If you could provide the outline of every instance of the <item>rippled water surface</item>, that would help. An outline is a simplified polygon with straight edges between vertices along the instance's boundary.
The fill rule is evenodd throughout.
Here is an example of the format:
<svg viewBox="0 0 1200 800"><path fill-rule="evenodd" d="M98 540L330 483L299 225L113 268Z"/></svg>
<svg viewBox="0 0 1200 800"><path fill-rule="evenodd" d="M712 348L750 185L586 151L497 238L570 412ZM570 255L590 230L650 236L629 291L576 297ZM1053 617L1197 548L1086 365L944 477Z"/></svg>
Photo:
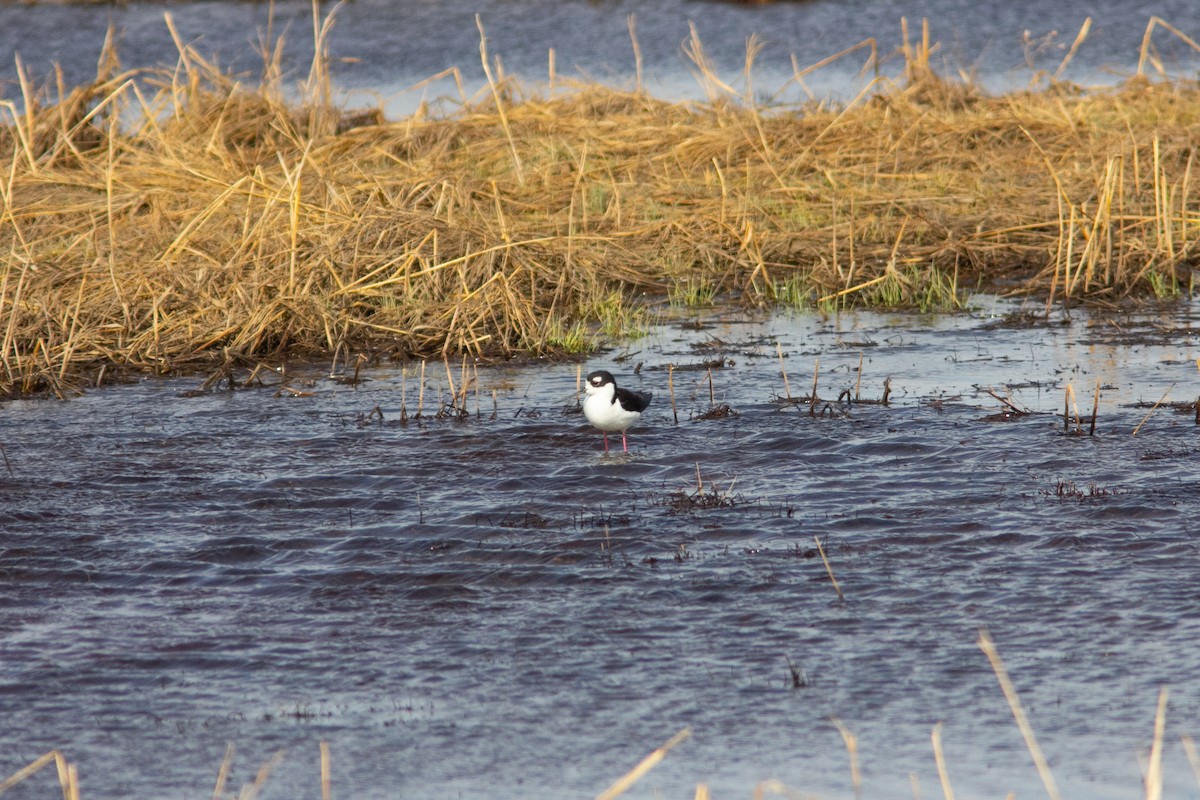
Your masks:
<svg viewBox="0 0 1200 800"><path fill-rule="evenodd" d="M629 796L687 796L704 781L721 797L743 797L768 777L822 797L853 797L848 754L834 720L856 735L866 797L912 797L912 774L926 796L940 796L929 733L940 720L950 777L960 797L1033 796L1043 790L977 636L985 626L996 640L1059 784L1070 797L1138 797L1160 686L1170 686L1165 762L1169 790L1196 792L1178 735L1200 733L1195 665L1200 661L1197 429L1196 309L1045 324L985 301L975 313L941 318L864 314L745 317L715 313L659 326L643 339L585 362L656 396L625 454L609 454L575 408L577 364L480 367L462 419L435 416L448 387L443 363L426 365L423 415L416 419L419 365L378 365L356 387L292 367L294 395L271 386L197 393L203 378L147 380L60 401L30 400L0 405L0 773L8 775L54 746L78 766L84 798L210 796L228 742L235 743L231 792L282 750L262 797L318 796L320 740L329 742L336 797L592 797L684 726L693 731ZM1095 436L1064 432L1061 412L1066 384L1075 386L1082 417L1090 416L1096 382L1102 387ZM54 796L53 768L18 785L12 797ZM813 541L820 537L846 600L840 602ZM819 405L785 401L811 392L816 367ZM733 413L701 420L714 403Z"/></svg>

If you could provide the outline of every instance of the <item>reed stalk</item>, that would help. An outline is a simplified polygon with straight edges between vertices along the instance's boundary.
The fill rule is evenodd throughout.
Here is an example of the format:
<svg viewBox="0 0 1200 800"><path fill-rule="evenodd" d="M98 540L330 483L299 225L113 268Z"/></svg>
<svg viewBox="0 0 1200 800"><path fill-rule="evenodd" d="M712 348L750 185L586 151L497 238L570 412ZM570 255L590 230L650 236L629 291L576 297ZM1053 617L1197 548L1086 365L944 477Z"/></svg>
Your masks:
<svg viewBox="0 0 1200 800"><path fill-rule="evenodd" d="M1002 661L990 635L986 630L981 630L977 643L988 659L998 680L999 684L1029 751L1050 800L1061 800L1061 796L1047 762L1036 740L1032 727L1029 723L1014 686Z"/></svg>
<svg viewBox="0 0 1200 800"><path fill-rule="evenodd" d="M941 735L943 723L937 722L931 732L931 743L935 758L935 762L940 782L945 800L956 800L950 780L943 749Z"/></svg>
<svg viewBox="0 0 1200 800"><path fill-rule="evenodd" d="M1164 736L1166 711L1169 691L1165 686L1161 688L1155 718L1152 746L1144 781L1146 800L1161 800L1163 784L1162 763L1163 740Z"/></svg>
<svg viewBox="0 0 1200 800"><path fill-rule="evenodd" d="M320 762L320 770L321 792L322 800L332 800L332 787L331 774L330 751L329 746L327 741L323 740L319 742Z"/></svg>
<svg viewBox="0 0 1200 800"><path fill-rule="evenodd" d="M1141 429L1158 407L1165 402L1170 392L1175 387L1173 382L1164 392L1158 401L1156 401L1139 423L1132 431L1131 436L1136 436Z"/></svg>
<svg viewBox="0 0 1200 800"><path fill-rule="evenodd" d="M622 794L661 761L670 750L690 736L691 732L690 728L684 728L665 743L647 756L628 773L603 792L598 795L596 800L612 800Z"/></svg>
<svg viewBox="0 0 1200 800"><path fill-rule="evenodd" d="M785 398L791 401L792 397L790 392L790 388L782 351L781 344L777 342L777 353L780 363L780 368L785 390Z"/></svg>
<svg viewBox="0 0 1200 800"><path fill-rule="evenodd" d="M852 786L856 800L862 800L862 786L861 775L858 762L858 743L857 736L850 731L840 719L832 718L831 721L842 737L849 756Z"/></svg>
<svg viewBox="0 0 1200 800"><path fill-rule="evenodd" d="M814 541L820 555L828 576L837 594L839 601L844 602L845 598L839 583L834 574L832 568L819 537L814 535Z"/></svg>

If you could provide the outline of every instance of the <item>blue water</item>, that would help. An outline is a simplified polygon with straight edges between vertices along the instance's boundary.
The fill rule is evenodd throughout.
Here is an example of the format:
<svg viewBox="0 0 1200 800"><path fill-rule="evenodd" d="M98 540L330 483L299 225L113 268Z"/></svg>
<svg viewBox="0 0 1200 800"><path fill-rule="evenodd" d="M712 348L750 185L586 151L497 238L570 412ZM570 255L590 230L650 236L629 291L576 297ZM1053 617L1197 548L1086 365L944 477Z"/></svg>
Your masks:
<svg viewBox="0 0 1200 800"><path fill-rule="evenodd" d="M939 792L929 733L940 720L950 776L959 797L1036 796L1043 790L989 664L975 643L981 627L992 633L1066 797L1138 797L1160 687L1171 687L1165 754L1168 797L1197 792L1178 735L1195 734L1200 627L1196 613L1199 431L1189 404L1200 392L1196 308L1037 325L986 299L970 314L938 318L875 314L740 316L714 312L654 327L647 337L582 362L451 368L456 387L467 377L466 418L437 413L448 396L444 364L428 363L418 419L419 364L378 364L358 386L336 382L319 366L289 365L291 392L269 385L197 393L204 376L141 380L64 401L26 400L0 405L0 774L9 774L56 746L78 767L84 798L210 796L228 743L236 745L228 791L253 781L262 763L283 752L260 797L319 796L319 741L329 742L335 797L593 797L681 728L693 731L629 796L690 796L702 781L718 796L746 796L766 778L821 797L853 797L848 756L834 718L856 735L865 797L911 796L911 773L927 797ZM627 387L654 391L654 403L630 436L630 454L607 454L574 405L578 372L607 368ZM1095 435L1059 416L1068 382L1088 417L1097 381L1102 389ZM9 797L46 797L58 792L52 767L19 785ZM845 599L840 601L814 545L820 537ZM1029 413L1005 418L1001 398ZM734 413L702 420L714 403ZM815 369L820 403L807 404Z"/></svg>
<svg viewBox="0 0 1200 800"><path fill-rule="evenodd" d="M1192 0L1150 0L1138 3L1022 0L981 4L964 0L910 0L903 2L816 0L749 5L703 0L668 0L656 3L569 0L558 3L355 0L337 9L328 39L335 80L356 105L381 102L396 115L410 112L421 99L462 98L449 77L414 91L405 91L448 69L460 69L467 99L484 86L476 13L485 30L489 55L533 89L549 82L551 49L559 79L583 77L632 88L636 65L628 18L634 16L646 88L668 98L705 96L682 49L693 23L706 52L722 78L741 93L747 40L754 35L761 46L752 83L754 94L796 103L809 96L791 81L794 62L802 69L870 38L876 39L883 76L898 73L902 17L908 20L912 41L919 39L921 19L929 22L932 40L939 45L932 62L947 75L972 74L985 86L999 90L1037 84L1058 70L1086 18L1092 18L1091 30L1061 77L1085 84L1114 82L1135 72L1144 34L1152 16L1166 21L1197 42L1200 30ZM227 68L255 76L261 66L260 41L282 34L288 43L282 67L297 80L307 75L313 43L311 3L296 0L272 3L130 3L123 7L0 4L0 85L6 98L16 98L14 53L38 80L59 63L69 84L92 76L108 24L115 25L123 67L174 66L179 58L163 16L170 13L183 43ZM860 87L866 51L860 51L804 78L809 91L818 97L846 95ZM1161 26L1154 35L1152 53L1170 74L1193 77L1200 66L1200 53Z"/></svg>

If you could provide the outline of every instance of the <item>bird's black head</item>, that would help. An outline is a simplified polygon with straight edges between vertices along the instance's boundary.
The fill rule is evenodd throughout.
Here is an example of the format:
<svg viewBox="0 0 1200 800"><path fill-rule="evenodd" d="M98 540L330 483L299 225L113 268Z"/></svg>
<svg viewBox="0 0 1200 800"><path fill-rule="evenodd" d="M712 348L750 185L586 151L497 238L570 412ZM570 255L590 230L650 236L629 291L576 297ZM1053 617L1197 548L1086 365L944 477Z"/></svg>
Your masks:
<svg viewBox="0 0 1200 800"><path fill-rule="evenodd" d="M591 372L587 377L587 381L590 386L595 388L599 388L607 384L613 384L615 387L615 380L611 373L601 370Z"/></svg>

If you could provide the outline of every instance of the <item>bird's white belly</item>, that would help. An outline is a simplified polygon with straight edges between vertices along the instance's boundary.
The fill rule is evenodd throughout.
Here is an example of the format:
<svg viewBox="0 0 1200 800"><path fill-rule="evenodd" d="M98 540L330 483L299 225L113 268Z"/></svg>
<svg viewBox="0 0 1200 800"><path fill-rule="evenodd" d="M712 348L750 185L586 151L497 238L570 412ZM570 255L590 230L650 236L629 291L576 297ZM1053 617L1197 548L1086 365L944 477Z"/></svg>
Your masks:
<svg viewBox="0 0 1200 800"><path fill-rule="evenodd" d="M634 412L629 412L622 408L620 404L602 396L591 395L587 397L583 404L584 415L593 426L603 431L623 431L628 429L637 419L639 415Z"/></svg>

